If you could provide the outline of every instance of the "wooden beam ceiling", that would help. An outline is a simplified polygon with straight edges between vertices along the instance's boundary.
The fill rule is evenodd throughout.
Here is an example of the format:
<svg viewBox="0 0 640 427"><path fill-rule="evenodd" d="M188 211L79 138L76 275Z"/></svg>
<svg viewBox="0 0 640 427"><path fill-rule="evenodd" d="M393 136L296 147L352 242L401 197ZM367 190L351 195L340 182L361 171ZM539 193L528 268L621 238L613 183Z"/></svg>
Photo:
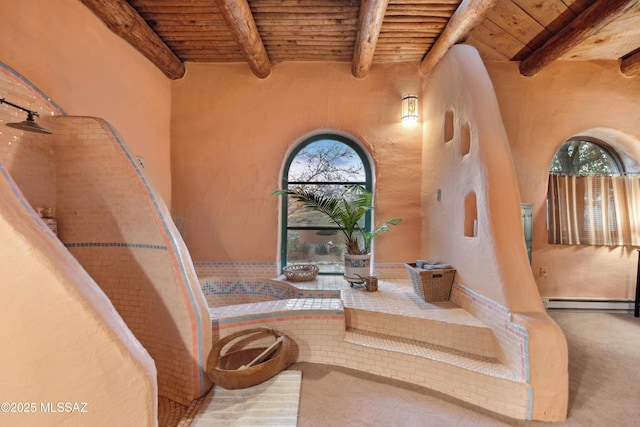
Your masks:
<svg viewBox="0 0 640 427"><path fill-rule="evenodd" d="M360 8L358 24L358 30L354 48L352 64L352 74L357 78L365 77L369 70L372 64L380 31L385 15L389 0L362 0Z"/></svg>
<svg viewBox="0 0 640 427"><path fill-rule="evenodd" d="M149 26L141 16L125 0L81 0L84 4L106 24L109 29L129 43L161 70L167 77L173 80L183 77L185 73L185 67L183 63Z"/></svg>
<svg viewBox="0 0 640 427"><path fill-rule="evenodd" d="M216 0L218 6L229 29L236 38L251 69L256 76L260 78L266 78L271 73L271 66L270 61L251 12L247 0Z"/></svg>
<svg viewBox="0 0 640 427"><path fill-rule="evenodd" d="M621 61L620 69L623 74L628 77L632 77L640 74L640 50L623 58Z"/></svg>
<svg viewBox="0 0 640 427"><path fill-rule="evenodd" d="M598 0L586 9L570 23L549 39L539 48L522 60L519 67L521 74L525 76L532 76L589 37L595 34L612 21L623 14L628 8L636 4L638 0Z"/></svg>
<svg viewBox="0 0 640 427"><path fill-rule="evenodd" d="M487 14L496 4L498 0L464 0L459 6L452 16L447 25L432 47L425 56L420 66L420 72L424 75L429 74L451 47L467 38L470 32L484 19Z"/></svg>
<svg viewBox="0 0 640 427"><path fill-rule="evenodd" d="M318 61L351 62L351 73L357 78L366 77L373 63L417 62L422 75L428 74L454 44L465 41L478 48L484 60L521 60L520 70L523 75L533 75L556 59L620 59L620 71L627 76L640 75L640 51L637 46L638 24L640 20L640 0L473 0L339 0L304 0L82 0L111 30L139 51L171 79L182 78L185 72L184 62L247 62L256 77L265 78L271 74L272 61Z"/></svg>

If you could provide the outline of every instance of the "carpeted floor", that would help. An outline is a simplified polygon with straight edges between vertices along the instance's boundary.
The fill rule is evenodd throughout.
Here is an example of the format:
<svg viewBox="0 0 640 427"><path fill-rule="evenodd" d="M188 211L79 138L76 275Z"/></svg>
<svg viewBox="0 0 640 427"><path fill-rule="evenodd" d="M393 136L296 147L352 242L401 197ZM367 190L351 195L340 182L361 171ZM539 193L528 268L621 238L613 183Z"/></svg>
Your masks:
<svg viewBox="0 0 640 427"><path fill-rule="evenodd" d="M540 422L514 420L494 414L433 391L408 384L333 366L299 363L289 369L301 370L303 377L297 427L368 426L402 427L449 426L463 427L502 426L580 426L632 427L640 425L640 320L628 314L553 311L549 313L564 331L569 345L569 413L566 421L552 424Z"/></svg>

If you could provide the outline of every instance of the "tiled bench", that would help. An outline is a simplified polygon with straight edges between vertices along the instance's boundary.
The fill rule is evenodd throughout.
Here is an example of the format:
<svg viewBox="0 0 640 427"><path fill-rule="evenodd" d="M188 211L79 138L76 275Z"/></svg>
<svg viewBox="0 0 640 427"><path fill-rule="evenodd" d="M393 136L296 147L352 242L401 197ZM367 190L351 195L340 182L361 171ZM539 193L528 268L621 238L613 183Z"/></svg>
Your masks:
<svg viewBox="0 0 640 427"><path fill-rule="evenodd" d="M263 326L271 327L289 336L294 344L292 355L296 361L329 364L347 367L423 386L452 396L498 413L520 419L526 418L530 396L530 385L499 362L495 353L495 341L491 329L469 313L452 302L427 304L416 298L408 281L380 281L380 292L370 293L352 288L336 279L323 280L301 284L286 283L276 280L261 281L255 289L265 289L265 283L307 298L289 298L210 308L214 341L235 331ZM313 291L331 298L311 298Z"/></svg>

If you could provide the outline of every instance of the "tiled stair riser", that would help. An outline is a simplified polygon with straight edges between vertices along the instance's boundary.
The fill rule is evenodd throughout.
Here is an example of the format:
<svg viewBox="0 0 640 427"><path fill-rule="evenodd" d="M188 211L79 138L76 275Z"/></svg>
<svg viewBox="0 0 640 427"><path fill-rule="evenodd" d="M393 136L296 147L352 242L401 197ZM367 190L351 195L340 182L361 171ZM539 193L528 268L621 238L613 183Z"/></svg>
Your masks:
<svg viewBox="0 0 640 427"><path fill-rule="evenodd" d="M343 307L340 299L297 299L299 300L278 301L210 309L212 316L212 329L214 341L225 336L237 331L264 326L270 327L283 333L291 339L294 344L292 350L292 360L329 364L333 363L345 334L346 328Z"/></svg>
<svg viewBox="0 0 640 427"><path fill-rule="evenodd" d="M490 328L470 325L448 323L435 320L409 317L346 308L347 326L352 328L421 341L437 345L448 347L472 354L489 357L496 357L496 341Z"/></svg>
<svg viewBox="0 0 640 427"><path fill-rule="evenodd" d="M345 357L342 363L337 363L343 366L415 384L447 394L459 399L504 415L523 420L527 414L527 406L529 398L530 386L526 383L495 377L454 366L444 363L407 354L387 351L358 345L345 342L343 346L346 354L356 354L356 357Z"/></svg>

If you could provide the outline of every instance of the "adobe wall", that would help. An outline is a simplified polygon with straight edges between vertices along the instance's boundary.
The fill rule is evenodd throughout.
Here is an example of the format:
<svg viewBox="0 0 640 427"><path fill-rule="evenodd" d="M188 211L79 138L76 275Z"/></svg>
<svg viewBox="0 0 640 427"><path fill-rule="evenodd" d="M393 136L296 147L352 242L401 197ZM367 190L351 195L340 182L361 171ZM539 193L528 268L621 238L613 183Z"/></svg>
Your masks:
<svg viewBox="0 0 640 427"><path fill-rule="evenodd" d="M0 161L0 233L3 242L0 246L0 276L4 277L0 301L0 340L5 344L0 355L0 400L3 405L1 417L3 425L40 426L63 422L69 426L101 426L122 425L157 426L157 386L155 363L120 317L107 297L34 212Z"/></svg>
<svg viewBox="0 0 640 427"><path fill-rule="evenodd" d="M423 124L424 128L422 196L423 215L422 240L424 257L437 259L455 265L457 284L451 299L491 326L501 349L501 360L531 386L531 408L527 418L550 421L562 420L566 417L568 400L567 347L563 332L544 311L528 261L520 214L520 197L508 142L491 82L477 51L470 46L458 45L453 47L423 83Z"/></svg>
<svg viewBox="0 0 640 427"><path fill-rule="evenodd" d="M486 67L494 84L512 153L522 201L533 203L534 213L532 267L537 285L543 297L567 297L617 299L634 299L638 255L634 248L621 248L551 245L547 243L546 212L546 197L548 170L552 159L560 145L569 138L576 135L596 136L613 146L620 153L625 153L640 163L640 123L637 113L637 103L640 98L640 77L627 78L620 73L618 61L585 61L577 62L557 61L531 77L520 76L516 63L489 62ZM546 267L549 276L541 278L540 267Z"/></svg>
<svg viewBox="0 0 640 427"><path fill-rule="evenodd" d="M149 61L123 40L114 34L81 1L55 0L23 0L16 2L0 2L0 61L15 70L53 99L70 115L101 117L118 129L135 154L144 157L147 171L166 203L171 207L170 145L170 81Z"/></svg>
<svg viewBox="0 0 640 427"><path fill-rule="evenodd" d="M414 261L420 252L420 187L421 127L407 128L400 123L402 94L420 90L420 78L416 64L374 66L366 79L353 78L348 63L277 63L268 79L257 79L246 64L187 64L186 77L173 83L172 112L172 166L174 190L174 208L185 215L185 240L196 263L242 264L247 267L271 265L275 275L280 234L279 219L280 198L271 193L280 186L283 164L290 150L307 136L324 131L345 134L359 140L372 157L376 183L377 218L403 217L403 223L378 238L374 243L375 265L399 265L399 274L407 278L402 263Z"/></svg>

